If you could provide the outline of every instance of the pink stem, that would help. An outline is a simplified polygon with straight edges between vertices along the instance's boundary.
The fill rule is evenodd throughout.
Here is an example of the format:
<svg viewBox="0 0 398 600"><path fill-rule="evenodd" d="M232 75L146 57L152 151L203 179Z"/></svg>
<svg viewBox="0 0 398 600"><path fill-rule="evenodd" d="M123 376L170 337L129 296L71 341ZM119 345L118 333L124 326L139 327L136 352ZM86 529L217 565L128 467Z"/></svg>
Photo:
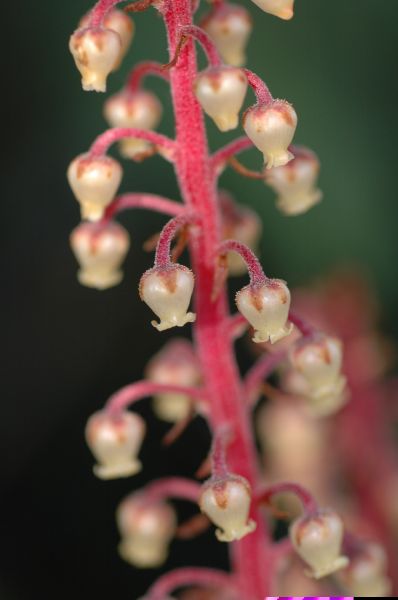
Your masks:
<svg viewBox="0 0 398 600"><path fill-rule="evenodd" d="M198 401L202 401L205 397L205 392L198 388L189 387L185 386L168 384L163 384L142 380L126 386L111 396L106 404L105 409L115 413L124 410L130 405L146 397L161 393L176 393L186 395Z"/></svg>
<svg viewBox="0 0 398 600"><path fill-rule="evenodd" d="M171 243L177 231L186 225L192 224L195 220L195 213L189 211L189 213L180 215L171 220L166 224L161 233L157 245L155 257L155 267L164 267L171 264Z"/></svg>
<svg viewBox="0 0 398 600"><path fill-rule="evenodd" d="M96 138L89 151L90 155L94 157L101 156L106 153L110 146L114 143L124 138L130 138L142 139L167 150L174 150L175 146L175 142L166 136L152 131L134 128L113 128L106 131Z"/></svg>
<svg viewBox="0 0 398 600"><path fill-rule="evenodd" d="M247 69L242 69L246 75L249 84L252 88L255 93L258 103L263 104L268 104L273 101L273 97L268 87L262 79L258 75Z"/></svg>
<svg viewBox="0 0 398 600"><path fill-rule="evenodd" d="M224 477L228 474L228 470L226 460L226 446L228 445L230 433L231 433L225 425L219 430L214 432L214 435L211 453L212 475L217 478Z"/></svg>
<svg viewBox="0 0 398 600"><path fill-rule="evenodd" d="M92 10L90 14L90 19L89 26L94 28L102 25L103 20L106 15L112 8L114 6L123 0L99 0Z"/></svg>
<svg viewBox="0 0 398 600"><path fill-rule="evenodd" d="M206 568L187 567L174 570L163 575L154 583L148 591L147 596L148 600L162 600L176 589L181 587L198 585L204 587L227 589L234 590L234 582L232 576L220 571L214 569Z"/></svg>
<svg viewBox="0 0 398 600"><path fill-rule="evenodd" d="M146 497L150 500L163 500L169 498L175 498L187 500L197 503L201 492L201 484L187 479L176 477L169 477L167 478L157 480L146 485L143 491Z"/></svg>
<svg viewBox="0 0 398 600"><path fill-rule="evenodd" d="M259 491L256 495L256 501L259 503L269 503L273 496L287 492L295 494L301 501L306 514L310 515L314 514L318 511L318 507L317 503L311 494L304 488L298 484L287 482L283 482L281 483L277 483L265 488L259 490Z"/></svg>
<svg viewBox="0 0 398 600"><path fill-rule="evenodd" d="M139 90L141 86L143 80L146 76L150 75L154 75L163 79L169 82L169 74L167 70L163 68L161 64L157 62L153 61L144 61L144 62L137 64L132 70L127 80L126 89L131 92L135 92Z"/></svg>
<svg viewBox="0 0 398 600"><path fill-rule="evenodd" d="M317 330L293 311L289 311L289 321L294 324L304 337L309 337L315 334Z"/></svg>
<svg viewBox="0 0 398 600"><path fill-rule="evenodd" d="M217 49L214 43L205 31L201 28L194 25L182 27L180 31L181 35L188 36L192 37L199 42L206 54L207 59L212 67L218 67L223 64Z"/></svg>
<svg viewBox="0 0 398 600"><path fill-rule="evenodd" d="M230 421L234 436L228 450L228 462L231 470L245 477L254 488L259 478L258 461L253 437L250 412L245 402L229 329L228 305L225 287L213 302L212 297L218 251L221 240L221 221L215 177L209 153L202 111L193 92L193 84L197 75L196 59L193 40L189 39L182 48L177 64L170 72L171 85L176 127L176 151L174 164L182 196L188 207L198 213L204 226L190 240L191 261L195 275L195 309L197 319L193 329L196 349L201 365L209 407L209 417L213 430ZM250 516L257 522L256 530L230 546L232 565L242 600L251 600L265 597L272 590L273 574L267 567L270 561L271 542L266 523L257 507L253 505ZM170 61L174 57L180 38L181 27L192 25L191 0L165 0L161 6L167 29Z"/></svg>
<svg viewBox="0 0 398 600"><path fill-rule="evenodd" d="M249 247L242 243L231 239L223 242L219 247L219 254L222 255L228 252L233 251L239 254L245 262L249 273L251 285L262 285L268 280L257 257Z"/></svg>
<svg viewBox="0 0 398 600"><path fill-rule="evenodd" d="M271 353L261 357L248 372L245 379L245 390L247 398L250 404L256 401L262 384L264 381L286 357L286 351Z"/></svg>
<svg viewBox="0 0 398 600"><path fill-rule="evenodd" d="M169 215L180 215L186 210L183 204L181 204L154 194L138 193L128 193L117 197L107 208L103 220L105 223L111 220L116 215L127 209L140 208L147 209Z"/></svg>
<svg viewBox="0 0 398 600"><path fill-rule="evenodd" d="M211 159L213 169L217 171L217 168L223 166L232 157L248 149L253 148L253 144L251 140L247 137L240 137L225 146L214 153Z"/></svg>
<svg viewBox="0 0 398 600"><path fill-rule="evenodd" d="M248 328L249 324L245 317L238 312L230 317L228 325L231 338L235 339L244 333L244 331Z"/></svg>

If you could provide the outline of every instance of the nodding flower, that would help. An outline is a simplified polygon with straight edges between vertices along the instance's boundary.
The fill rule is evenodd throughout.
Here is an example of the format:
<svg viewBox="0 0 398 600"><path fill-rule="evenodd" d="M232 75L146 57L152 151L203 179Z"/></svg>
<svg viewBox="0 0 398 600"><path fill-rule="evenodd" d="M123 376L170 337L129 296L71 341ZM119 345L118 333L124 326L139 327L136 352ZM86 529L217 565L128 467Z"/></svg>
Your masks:
<svg viewBox="0 0 398 600"><path fill-rule="evenodd" d="M237 67L244 65L246 61L246 57L245 52L248 40L252 30L252 18L246 9L240 5L230 4L225 2L213 8L210 13L203 18L201 22L202 28L208 33L225 63Z"/></svg>

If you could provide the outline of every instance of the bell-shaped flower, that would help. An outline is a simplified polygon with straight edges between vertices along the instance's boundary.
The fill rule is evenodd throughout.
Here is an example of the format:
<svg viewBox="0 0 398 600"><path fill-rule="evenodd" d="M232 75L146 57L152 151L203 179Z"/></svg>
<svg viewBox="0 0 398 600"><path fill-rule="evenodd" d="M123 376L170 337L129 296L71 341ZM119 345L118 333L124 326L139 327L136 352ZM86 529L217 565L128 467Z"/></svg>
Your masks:
<svg viewBox="0 0 398 600"><path fill-rule="evenodd" d="M106 78L112 70L119 59L122 45L120 36L116 31L100 27L98 28L85 28L76 30L70 38L69 47L78 69L82 77L82 86L85 91L89 91L106 92Z"/></svg>
<svg viewBox="0 0 398 600"><path fill-rule="evenodd" d="M120 267L128 251L130 243L127 231L120 225L114 222L104 223L96 223L84 222L73 230L70 237L71 247L80 265L78 273L78 280L83 285L102 290L116 285L124 278Z"/></svg>
<svg viewBox="0 0 398 600"><path fill-rule="evenodd" d="M249 482L244 478L240 476L231 474L220 477L213 477L206 482L203 487L199 502L201 511L219 528L216 531L216 536L219 541L228 542L239 540L255 530L256 524L253 520L249 519L249 515L252 495Z"/></svg>
<svg viewBox="0 0 398 600"><path fill-rule="evenodd" d="M171 264L164 267L155 267L147 271L142 275L139 287L140 297L160 319L160 324L153 320L151 323L159 332L176 326L181 327L187 323L195 321L196 315L188 310L194 286L194 276L191 270L184 266L177 264Z"/></svg>
<svg viewBox="0 0 398 600"><path fill-rule="evenodd" d="M169 504L163 501L154 501L146 496L144 491L132 494L122 501L117 510L116 519L122 540L119 545L119 553L123 559L139 568L155 568L163 564L167 557L170 543L176 532L177 522L174 510Z"/></svg>
<svg viewBox="0 0 398 600"><path fill-rule="evenodd" d="M293 8L294 4L294 0L253 0L253 2L263 10L263 11L278 17L284 20L288 20L292 18L294 13Z"/></svg>
<svg viewBox="0 0 398 600"><path fill-rule="evenodd" d="M244 115L243 122L243 126L247 135L253 143L264 155L264 162L267 169L286 165L294 157L288 148L292 141L297 124L297 116L293 107L287 102L283 100L275 100L267 104L257 104L248 109Z"/></svg>
<svg viewBox="0 0 398 600"><path fill-rule="evenodd" d="M277 206L282 213L289 216L303 214L320 201L322 197L322 192L316 187L319 171L319 161L315 154L306 149L298 149L298 154L288 164L269 170L265 170L265 182L278 193Z"/></svg>
<svg viewBox="0 0 398 600"><path fill-rule="evenodd" d="M222 67L210 67L204 71L200 72L195 80L194 87L195 94L205 113L212 118L219 129L224 132L236 128L239 122L239 112L242 108L248 85L245 73L240 69L232 67L220 66Z"/></svg>
<svg viewBox="0 0 398 600"><path fill-rule="evenodd" d="M88 154L82 154L74 159L69 166L67 173L68 180L71 188L76 198L81 206L81 213L82 219L87 219L91 221L97 221L101 219L107 206L112 202L122 179L122 169L119 163L112 158L105 156L91 156Z"/></svg>
<svg viewBox="0 0 398 600"><path fill-rule="evenodd" d="M350 557L350 564L344 569L338 572L337 577L338 581L346 591L356 597L369 597L378 598L390 596L391 590L391 582L387 575L387 558L386 553L383 547L376 543L368 542L370 543L363 543Z"/></svg>
<svg viewBox="0 0 398 600"><path fill-rule="evenodd" d="M143 90L132 92L126 90L114 95L107 100L104 107L104 115L110 126L115 127L137 128L147 130L153 130L158 126L162 113L162 106L154 94ZM119 142L121 155L126 158L134 158L150 150L151 144L146 140L131 138L124 138Z"/></svg>
<svg viewBox="0 0 398 600"><path fill-rule="evenodd" d="M166 344L151 360L147 366L146 373L147 378L151 381L162 384L180 385L190 387L197 386L201 380L201 372L198 360L194 352L192 344L188 340L182 339L174 339ZM178 393L167 392L154 395L153 402L154 412L160 418L169 422L176 422L188 416L191 409L192 400L189 396Z"/></svg>
<svg viewBox="0 0 398 600"><path fill-rule="evenodd" d="M302 559L311 569L309 575L317 579L327 576L348 565L348 558L341 554L341 549L344 529L342 520L335 512L328 510L324 510L310 515L304 515L293 522L290 528L290 536L293 546L298 554Z"/></svg>
<svg viewBox="0 0 398 600"><path fill-rule="evenodd" d="M124 11L116 9L111 9L106 15L103 21L103 26L107 29L113 30L119 35L121 44L120 45L120 51L116 61L112 70L116 70L120 65L129 48L134 36L135 28L134 22ZM90 13L88 13L79 21L79 28L81 29L89 26L90 18Z"/></svg>
<svg viewBox="0 0 398 600"><path fill-rule="evenodd" d="M86 431L87 444L98 462L94 469L95 475L102 479L111 479L130 476L139 472L142 466L137 457L145 435L146 428L145 423L139 415L131 412L125 411L115 414L103 410L93 414L87 422Z"/></svg>
<svg viewBox="0 0 398 600"><path fill-rule="evenodd" d="M243 6L234 4L224 3L219 6L215 7L209 14L205 16L201 23L202 28L208 33L225 63L235 67L241 66L245 64L246 60L245 52L248 40L252 30L252 19L249 13Z"/></svg>
<svg viewBox="0 0 398 600"><path fill-rule="evenodd" d="M288 318L290 306L290 292L285 282L278 279L267 279L263 284L250 284L239 291L236 295L236 301L237 307L240 312L247 320L251 324L255 331L253 341L257 343L271 341L269 342L274 343L291 333L293 325L288 322Z"/></svg>

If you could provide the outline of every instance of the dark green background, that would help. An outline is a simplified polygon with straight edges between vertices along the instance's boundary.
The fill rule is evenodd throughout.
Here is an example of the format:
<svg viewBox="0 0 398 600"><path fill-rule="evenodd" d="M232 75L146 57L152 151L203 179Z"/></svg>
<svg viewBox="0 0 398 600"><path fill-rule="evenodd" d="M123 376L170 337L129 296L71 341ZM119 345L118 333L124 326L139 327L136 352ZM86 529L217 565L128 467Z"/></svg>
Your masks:
<svg viewBox="0 0 398 600"><path fill-rule="evenodd" d="M139 212L121 218L131 232L132 244L123 285L101 294L78 286L75 277L76 265L68 247L68 235L79 219L78 208L63 175L71 158L87 148L93 138L106 126L101 115L103 95L83 94L67 45L69 34L90 3L86 1L58 2L11 3L3 14L3 129L7 151L2 160L2 338L4 347L1 430L2 472L0 551L0 599L11 600L130 597L141 595L154 573L136 573L115 556L117 536L113 520L114 507L125 493L154 475L177 472L190 475L206 451L204 426L195 423L174 450L161 451L159 437L164 428L155 422L144 450L145 473L132 482L98 483L90 473L92 460L81 437L85 420L118 387L141 376L146 360L163 340L149 325L149 312L138 300L137 285L141 272L150 265L151 257L143 254L140 244L163 224L163 218ZM285 278L291 285L307 283L338 265L353 263L367 270L382 300L384 330L397 335L396 306L397 214L396 199L397 177L397 127L396 30L398 2L394 0L297 0L296 18L285 24L250 5L256 26L249 50L249 66L265 78L275 96L292 100L300 117L296 140L313 148L322 159L321 186L324 192L324 202L302 217L285 218L276 211L272 193L260 183L246 180L229 171L222 178L222 185L234 192L238 200L255 208L264 220L263 263L269 275ZM147 57L167 61L162 21L151 11L136 17L137 37L121 72L110 79L110 92L118 90L132 64ZM152 191L176 198L178 193L171 167L157 157L139 165L127 165L122 190ZM170 564L224 564L224 552L210 534L193 543L174 543ZM172 134L171 109L165 83L149 81L148 86L160 93L166 111L161 130ZM209 138L214 149L227 140L209 122ZM259 155L253 151L244 159L249 165L260 166ZM143 406L143 412L150 421L150 411Z"/></svg>

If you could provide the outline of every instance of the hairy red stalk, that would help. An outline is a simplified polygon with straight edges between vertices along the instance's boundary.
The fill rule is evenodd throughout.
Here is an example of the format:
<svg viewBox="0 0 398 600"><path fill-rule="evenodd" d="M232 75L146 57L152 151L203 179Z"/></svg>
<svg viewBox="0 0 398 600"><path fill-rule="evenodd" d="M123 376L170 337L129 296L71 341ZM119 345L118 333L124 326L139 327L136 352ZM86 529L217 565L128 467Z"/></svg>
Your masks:
<svg viewBox="0 0 398 600"><path fill-rule="evenodd" d="M211 66L216 67L221 65L222 61L215 45L211 39L203 29L194 25L186 26L181 29L180 32L182 36L189 36L193 38L198 41L205 52L207 58Z"/></svg>
<svg viewBox="0 0 398 600"><path fill-rule="evenodd" d="M161 64L155 61L145 61L138 64L132 69L127 81L126 88L127 89L132 92L135 92L140 89L143 79L149 75L153 75L161 78L167 81L169 80L169 73L165 70Z"/></svg>
<svg viewBox="0 0 398 600"><path fill-rule="evenodd" d="M211 158L211 164L214 170L216 171L225 165L226 165L230 158L248 149L253 148L253 144L251 140L247 137L240 137L228 144L223 147L214 153Z"/></svg>
<svg viewBox="0 0 398 600"><path fill-rule="evenodd" d="M160 267L168 266L172 262L170 254L171 252L171 244L174 237L179 230L183 227L194 223L197 219L194 212L191 211L176 217L167 223L161 232L156 249L155 262L155 266Z"/></svg>
<svg viewBox="0 0 398 600"><path fill-rule="evenodd" d="M127 193L116 198L109 206L106 211L103 219L105 222L111 220L114 216L127 209L140 208L147 209L169 215L177 215L181 214L186 210L183 204L181 204L154 194L138 193Z"/></svg>
<svg viewBox="0 0 398 600"><path fill-rule="evenodd" d="M312 326L305 320L298 315L293 311L289 311L289 321L295 325L295 326L300 332L304 336L312 336L317 330Z"/></svg>
<svg viewBox="0 0 398 600"><path fill-rule="evenodd" d="M187 500L197 503L200 495L201 485L193 481L187 479L176 477L170 477L168 478L160 479L152 482L145 486L143 491L148 499L153 500L161 500L169 498L175 498Z"/></svg>
<svg viewBox="0 0 398 600"><path fill-rule="evenodd" d="M106 131L96 138L89 151L91 156L100 156L106 153L110 146L114 143L124 138L133 138L145 140L165 150L174 150L175 146L175 142L166 136L152 131L134 128L113 128Z"/></svg>
<svg viewBox="0 0 398 600"><path fill-rule="evenodd" d="M219 254L222 255L228 252L233 251L239 254L243 259L247 267L250 278L250 283L253 285L261 285L266 282L267 278L259 261L253 251L244 244L235 240L226 240L219 246Z"/></svg>
<svg viewBox="0 0 398 600"><path fill-rule="evenodd" d="M251 71L247 69L243 69L246 75L249 84L252 88L255 93L258 103L263 104L268 104L273 101L273 97L268 87L262 79L257 75Z"/></svg>
<svg viewBox="0 0 398 600"><path fill-rule="evenodd" d="M202 402L206 400L206 393L202 390L179 385L165 384L142 380L126 386L111 396L106 404L106 409L112 412L118 412L126 408L130 405L146 397L149 397L159 393L177 393L185 395Z"/></svg>
<svg viewBox="0 0 398 600"><path fill-rule="evenodd" d="M248 402L253 404L257 399L264 381L278 366L286 357L286 351L271 353L261 357L248 372L245 378L245 394Z"/></svg>
<svg viewBox="0 0 398 600"><path fill-rule="evenodd" d="M207 568L196 568L192 567L177 569L167 573L159 578L151 587L148 591L147 596L148 600L162 600L177 588L194 585L207 588L235 589L233 578L229 575L218 570Z"/></svg>
<svg viewBox="0 0 398 600"><path fill-rule="evenodd" d="M304 488L298 484L287 482L282 483L278 483L262 489L257 493L256 498L257 502L262 503L270 504L273 496L283 493L294 493L300 500L306 513L309 514L317 513L318 507L317 503L311 494Z"/></svg>
<svg viewBox="0 0 398 600"><path fill-rule="evenodd" d="M234 433L234 437L228 449L228 463L232 471L240 474L247 478L252 485L259 479L258 466L248 407L245 402L229 329L229 320L225 288L215 301L211 301L216 264L216 259L221 241L220 219L214 173L211 164L202 112L193 92L193 83L197 74L196 59L193 42L190 38L183 47L177 65L170 72L170 76L176 126L176 151L174 164L182 195L186 204L198 213L205 224L190 241L192 264L196 279L195 292L195 308L197 317L194 329L194 338L201 366L210 408L209 419L214 430L229 421ZM247 600L259 600L271 590L271 574L267 567L271 544L264 520L257 508L253 507L251 515L257 523L257 530L231 545L232 566L237 578L241 598ZM173 57L180 39L180 28L193 25L190 0L165 0L162 10L167 27L170 61Z"/></svg>
<svg viewBox="0 0 398 600"><path fill-rule="evenodd" d="M121 0L99 0L93 9L90 14L90 18L89 27L97 27L101 26L104 18L109 11L117 4L121 2Z"/></svg>

